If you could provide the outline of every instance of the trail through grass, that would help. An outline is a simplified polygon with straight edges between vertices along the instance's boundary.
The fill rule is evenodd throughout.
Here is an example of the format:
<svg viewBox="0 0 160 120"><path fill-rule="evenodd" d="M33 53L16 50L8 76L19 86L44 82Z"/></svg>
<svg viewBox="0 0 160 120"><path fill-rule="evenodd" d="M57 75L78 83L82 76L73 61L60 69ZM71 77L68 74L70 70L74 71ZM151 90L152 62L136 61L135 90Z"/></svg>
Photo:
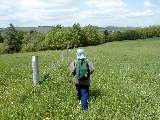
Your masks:
<svg viewBox="0 0 160 120"><path fill-rule="evenodd" d="M158 37L157 39L144 40L132 41L114 42L94 47L90 47L84 48L89 58L94 64L95 68L95 72L93 76L90 90L89 107L87 112L82 111L76 99L75 89L69 72L67 60L60 61L61 51L50 51L30 53L21 53L9 55L8 54L0 55L0 119L46 119L66 119L71 120L80 119L84 120L85 119L95 120L100 119L117 119L121 120L138 119L156 120L160 119L160 47L160 41ZM32 86L32 79L31 56L34 55L38 55L39 59L40 71L42 83L36 86ZM69 62L75 58L76 49L69 51Z"/></svg>

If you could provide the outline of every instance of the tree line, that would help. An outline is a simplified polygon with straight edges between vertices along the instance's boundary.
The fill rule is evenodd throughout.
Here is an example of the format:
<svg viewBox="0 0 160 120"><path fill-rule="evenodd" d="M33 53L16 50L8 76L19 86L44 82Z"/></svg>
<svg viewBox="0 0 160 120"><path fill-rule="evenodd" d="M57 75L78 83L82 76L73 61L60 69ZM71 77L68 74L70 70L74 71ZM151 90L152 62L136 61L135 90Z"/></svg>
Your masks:
<svg viewBox="0 0 160 120"><path fill-rule="evenodd" d="M143 39L156 37L160 37L160 26L150 26L152 27L141 28L130 30L129 30L122 32L119 31L113 32L108 33L108 31L105 31L105 36L107 37L105 37L107 42L117 41L128 40L132 40Z"/></svg>
<svg viewBox="0 0 160 120"><path fill-rule="evenodd" d="M69 48L80 47L97 45L109 42L126 40L130 40L143 39L155 37L160 37L160 26L154 26L143 28L139 28L131 30L127 30L122 32L121 31L117 31L101 30L94 26L90 25L84 26L86 27L81 27L79 23L75 23L72 27L64 27L60 25L53 26L51 30L50 30L46 33L39 32L34 30L29 31L31 32L17 31L15 28L12 24L3 32L0 33L0 53L5 53L26 52L38 51L49 50L56 50Z"/></svg>

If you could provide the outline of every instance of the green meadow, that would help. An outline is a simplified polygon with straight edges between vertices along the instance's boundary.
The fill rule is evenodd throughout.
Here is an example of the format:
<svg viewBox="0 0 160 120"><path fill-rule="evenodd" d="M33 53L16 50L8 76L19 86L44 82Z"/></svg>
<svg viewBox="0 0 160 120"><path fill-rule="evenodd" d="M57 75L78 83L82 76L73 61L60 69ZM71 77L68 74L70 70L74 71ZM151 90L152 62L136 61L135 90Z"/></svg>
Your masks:
<svg viewBox="0 0 160 120"><path fill-rule="evenodd" d="M76 99L76 92L69 69L69 64L75 57L76 49L72 49L68 51L68 57L66 57L67 50L63 50L64 56L64 61L61 60L62 51L61 50L38 52L7 54L0 55L0 119L5 120L63 120L61 119L70 120L146 120L160 120L160 38L156 38L150 39L141 40L110 42L102 45L86 47L84 48L89 59L94 63L95 71L91 78L92 80L90 89L89 108L86 112L82 112L81 108ZM35 86L32 83L32 65L31 60L33 54L39 57L39 65L41 82Z"/></svg>

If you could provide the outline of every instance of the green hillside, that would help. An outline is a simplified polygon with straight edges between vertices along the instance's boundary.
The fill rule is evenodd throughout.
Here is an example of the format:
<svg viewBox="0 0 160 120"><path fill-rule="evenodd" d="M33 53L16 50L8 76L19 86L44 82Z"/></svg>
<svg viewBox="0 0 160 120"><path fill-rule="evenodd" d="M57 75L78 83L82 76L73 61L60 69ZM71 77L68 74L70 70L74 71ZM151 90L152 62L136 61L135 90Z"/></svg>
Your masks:
<svg viewBox="0 0 160 120"><path fill-rule="evenodd" d="M104 30L113 31L117 31L124 32L128 30L140 29L142 27L120 27L112 26L108 26L106 27L97 27L98 29L104 31Z"/></svg>
<svg viewBox="0 0 160 120"><path fill-rule="evenodd" d="M131 120L129 119L138 120L156 120L160 119L160 53L160 38L155 39L131 41L113 42L93 47L88 47L84 48L89 58L93 63L95 67L95 72L92 77L91 90L90 89L89 107L88 111L84 112L81 109L76 98L74 85L68 67L68 61L67 57L62 63L61 58L61 51L52 51L9 54L0 55L0 119L4 120L11 119L17 119L50 120L48 119L59 120L65 119L70 120L89 120L87 119L94 120ZM42 83L36 86L32 86L32 79L31 56L33 55L38 55L39 57L40 72ZM76 49L74 49L69 51L69 63L75 58ZM65 49L64 53L66 53Z"/></svg>
<svg viewBox="0 0 160 120"><path fill-rule="evenodd" d="M48 32L51 28L53 26L40 26L36 27L15 27L16 30L26 32L35 31L44 32L44 33ZM1 30L2 32L6 30L6 28L0 28L0 32Z"/></svg>

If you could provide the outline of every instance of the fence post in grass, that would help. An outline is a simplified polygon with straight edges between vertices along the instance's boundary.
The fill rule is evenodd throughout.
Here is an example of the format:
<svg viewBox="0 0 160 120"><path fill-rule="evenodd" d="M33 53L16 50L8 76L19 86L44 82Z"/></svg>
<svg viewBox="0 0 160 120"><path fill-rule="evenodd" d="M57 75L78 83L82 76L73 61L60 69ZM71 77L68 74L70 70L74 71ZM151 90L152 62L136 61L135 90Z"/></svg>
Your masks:
<svg viewBox="0 0 160 120"><path fill-rule="evenodd" d="M38 60L38 56L32 56L32 63L33 77L33 84L36 85L39 81L39 71Z"/></svg>

